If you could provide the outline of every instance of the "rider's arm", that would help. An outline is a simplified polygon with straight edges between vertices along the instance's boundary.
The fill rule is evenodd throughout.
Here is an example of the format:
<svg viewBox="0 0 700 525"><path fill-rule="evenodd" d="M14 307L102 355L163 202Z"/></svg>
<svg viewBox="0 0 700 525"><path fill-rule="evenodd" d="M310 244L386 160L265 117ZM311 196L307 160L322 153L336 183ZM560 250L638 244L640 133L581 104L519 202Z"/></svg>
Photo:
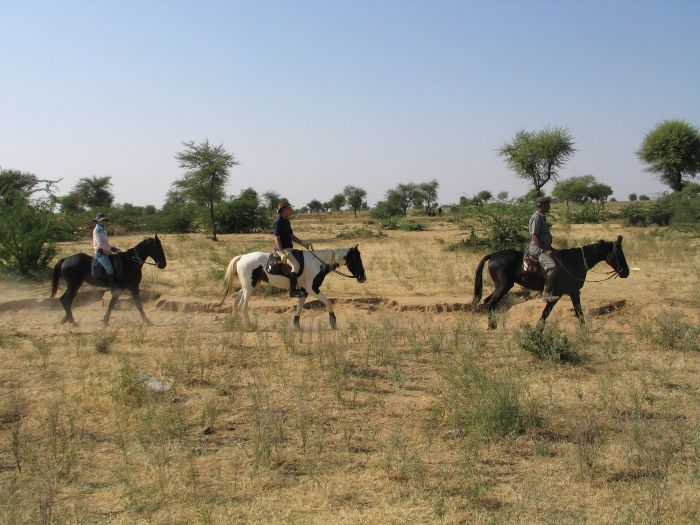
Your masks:
<svg viewBox="0 0 700 525"><path fill-rule="evenodd" d="M538 235L536 234L532 234L531 238L533 243L534 244L546 253L547 255L551 256L553 253L553 249L549 248L550 249L545 249Z"/></svg>
<svg viewBox="0 0 700 525"><path fill-rule="evenodd" d="M303 246L305 246L305 243L294 234L293 233L291 237L294 242L295 242L302 245Z"/></svg>

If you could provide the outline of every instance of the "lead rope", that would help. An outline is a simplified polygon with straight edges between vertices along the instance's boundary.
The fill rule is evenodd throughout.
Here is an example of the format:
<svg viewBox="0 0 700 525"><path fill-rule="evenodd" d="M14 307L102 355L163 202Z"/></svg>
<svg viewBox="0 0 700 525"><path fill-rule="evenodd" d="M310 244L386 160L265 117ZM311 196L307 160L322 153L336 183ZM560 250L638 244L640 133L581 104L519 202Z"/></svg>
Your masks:
<svg viewBox="0 0 700 525"><path fill-rule="evenodd" d="M584 277L583 279L572 274L561 261L558 257L557 259L560 265L569 276L583 283L587 282L594 283L598 283L606 281L611 279L617 276L618 274L617 270L612 270L604 274L602 273L592 272L587 263L583 247L581 247L581 251L584 264L587 271L591 271L591 273L596 273L599 275L609 275L606 278L598 280L586 280Z"/></svg>

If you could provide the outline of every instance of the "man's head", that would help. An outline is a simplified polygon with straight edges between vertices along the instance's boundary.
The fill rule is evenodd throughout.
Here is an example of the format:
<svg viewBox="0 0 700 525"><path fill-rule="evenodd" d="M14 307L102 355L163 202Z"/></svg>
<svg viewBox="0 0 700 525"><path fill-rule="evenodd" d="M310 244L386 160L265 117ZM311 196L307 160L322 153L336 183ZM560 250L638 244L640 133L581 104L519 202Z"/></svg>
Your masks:
<svg viewBox="0 0 700 525"><path fill-rule="evenodd" d="M285 201L278 204L277 208L277 212L282 218L287 219L292 215L293 211L292 205L289 202Z"/></svg>
<svg viewBox="0 0 700 525"><path fill-rule="evenodd" d="M547 213L550 209L551 205L551 197L541 196L536 199L536 205L539 211L543 213Z"/></svg>
<svg viewBox="0 0 700 525"><path fill-rule="evenodd" d="M104 226L108 224L109 220L105 214L104 213L100 213L96 215L95 219L93 219L93 222Z"/></svg>

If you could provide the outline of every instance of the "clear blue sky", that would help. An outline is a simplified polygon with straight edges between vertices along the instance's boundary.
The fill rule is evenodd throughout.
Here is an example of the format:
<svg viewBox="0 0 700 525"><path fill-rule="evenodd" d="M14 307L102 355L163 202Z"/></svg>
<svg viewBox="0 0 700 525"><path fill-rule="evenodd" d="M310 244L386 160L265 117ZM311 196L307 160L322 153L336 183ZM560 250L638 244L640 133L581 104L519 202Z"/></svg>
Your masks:
<svg viewBox="0 0 700 525"><path fill-rule="evenodd" d="M367 188L371 205L398 182L440 180L440 202L449 202L484 189L522 195L528 188L511 174L494 150L521 128L538 129L552 123L569 127L579 150L563 171L562 176L590 174L613 186L618 199L633 191L652 194L665 188L644 171L634 153L646 132L664 118L681 118L700 125L700 1L559 2L510 2L378 1L374 2L50 1L0 1L0 166L30 171L45 178L62 178L61 192L67 192L80 177L111 174L118 202L161 205L172 181L182 174L173 158L184 140L223 142L241 164L233 169L230 194L252 185L260 192L274 188L299 206L314 198L325 200L349 183Z"/></svg>

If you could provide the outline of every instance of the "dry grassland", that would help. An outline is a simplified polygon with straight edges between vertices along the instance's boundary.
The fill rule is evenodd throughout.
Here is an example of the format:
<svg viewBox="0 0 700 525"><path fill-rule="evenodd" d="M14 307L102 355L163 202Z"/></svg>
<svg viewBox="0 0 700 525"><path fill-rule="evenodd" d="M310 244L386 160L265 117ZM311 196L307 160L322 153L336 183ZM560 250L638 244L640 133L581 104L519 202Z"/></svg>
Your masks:
<svg viewBox="0 0 700 525"><path fill-rule="evenodd" d="M585 330L578 329L569 301L562 301L551 316L552 337L564 335L580 359L573 363L539 359L521 349L523 323L535 323L544 304L538 298L512 294L499 315L499 329L488 332L484 315L463 311L471 301L474 267L482 254L445 250L461 234L456 224L433 219L427 232L383 232L346 214L321 221L299 218L295 225L299 235L323 249L359 244L369 281L362 285L331 274L323 288L336 301L339 329L331 332L324 309L305 309L300 333L291 330L294 300L258 289L250 305L256 327L244 330L238 318L211 310L220 298L224 268L234 254L271 246L265 235L230 235L215 244L199 235L164 237L168 268L146 267L142 289L153 327L142 326L132 305L123 298L107 330L99 324L105 308L101 292L86 286L74 311L79 327L60 326L61 308L47 298L50 285L0 281L0 523L492 523L696 523L700 521L700 255L698 239L665 230L626 229L616 225L555 227L555 238L572 245L622 234L631 277L584 286L582 298L589 322ZM158 393L143 386L146 375L172 383L172 390ZM591 309L624 299L624 307L594 316ZM62 255L89 249L88 242L61 246ZM139 236L115 238L122 249L138 243ZM335 234L364 227L372 233L351 233L341 240Z"/></svg>

